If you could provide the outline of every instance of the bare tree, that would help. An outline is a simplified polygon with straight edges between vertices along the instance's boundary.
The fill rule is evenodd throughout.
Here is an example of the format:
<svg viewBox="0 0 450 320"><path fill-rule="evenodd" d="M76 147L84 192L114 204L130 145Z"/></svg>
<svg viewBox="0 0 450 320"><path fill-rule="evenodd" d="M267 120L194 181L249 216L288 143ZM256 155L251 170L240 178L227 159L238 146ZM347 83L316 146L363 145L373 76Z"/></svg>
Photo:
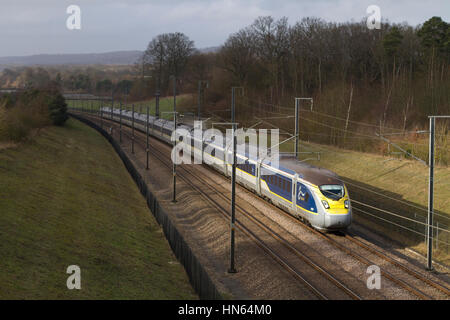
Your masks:
<svg viewBox="0 0 450 320"><path fill-rule="evenodd" d="M254 61L255 55L255 48L251 31L248 27L233 34L226 40L219 53L219 61L220 66L232 74L235 83L241 85L245 85L246 82Z"/></svg>

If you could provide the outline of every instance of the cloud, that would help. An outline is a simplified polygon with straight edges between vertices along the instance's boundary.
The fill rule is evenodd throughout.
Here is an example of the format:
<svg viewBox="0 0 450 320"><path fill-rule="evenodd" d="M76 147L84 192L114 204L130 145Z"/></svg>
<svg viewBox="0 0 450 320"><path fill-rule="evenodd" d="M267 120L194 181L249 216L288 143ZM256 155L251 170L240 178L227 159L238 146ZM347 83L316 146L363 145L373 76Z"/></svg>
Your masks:
<svg viewBox="0 0 450 320"><path fill-rule="evenodd" d="M406 22L415 26L435 15L441 16L446 21L450 21L450 0L436 0L428 2L421 0L286 0L279 1L273 0L126 0L17 0L0 3L0 38L2 42L0 49L0 56L45 53L102 52L116 50L144 49L149 41L159 33L179 31L184 32L200 47L215 46L224 42L229 35L250 24L260 15L271 15L277 18L287 16L291 24L307 16L319 17L329 21L341 22L353 20L358 22L366 16L366 8L373 3L381 8L382 17L393 22ZM82 31L67 31L65 24L67 18L66 9L71 4L80 5L82 12Z"/></svg>

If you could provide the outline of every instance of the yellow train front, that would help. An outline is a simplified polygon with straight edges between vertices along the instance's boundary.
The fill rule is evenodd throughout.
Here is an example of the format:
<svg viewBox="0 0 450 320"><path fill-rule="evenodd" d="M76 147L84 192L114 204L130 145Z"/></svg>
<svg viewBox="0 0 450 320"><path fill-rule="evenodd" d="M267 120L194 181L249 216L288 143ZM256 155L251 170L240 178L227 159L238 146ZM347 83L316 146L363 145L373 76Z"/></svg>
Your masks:
<svg viewBox="0 0 450 320"><path fill-rule="evenodd" d="M342 180L334 173L328 170L303 163L298 161L294 157L280 160L280 170L286 174L290 173L295 184L292 189L295 196L293 200L294 213L310 223L313 227L323 230L344 230L351 224L352 218L352 210L348 191Z"/></svg>

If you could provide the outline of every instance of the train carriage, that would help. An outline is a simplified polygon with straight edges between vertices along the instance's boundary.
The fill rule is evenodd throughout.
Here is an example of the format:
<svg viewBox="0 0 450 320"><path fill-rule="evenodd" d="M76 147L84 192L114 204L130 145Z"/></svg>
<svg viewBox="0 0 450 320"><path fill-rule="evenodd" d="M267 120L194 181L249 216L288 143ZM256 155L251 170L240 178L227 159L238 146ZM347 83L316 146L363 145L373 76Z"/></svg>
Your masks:
<svg viewBox="0 0 450 320"><path fill-rule="evenodd" d="M344 230L352 223L352 210L349 196L346 186L336 174L328 170L303 163L292 157L282 157L279 162L279 166L275 167L267 160L251 159L247 153L243 154L237 153L238 162L236 166L236 182L262 197L267 198L275 205L295 216L306 221L314 227L323 230ZM211 140L205 141L197 140L193 133L193 127L179 122L176 128L183 128L191 133L191 139L184 140L180 143L189 143L192 151L206 163L213 168L227 176L231 175L231 165L225 161L225 157L232 158L230 144L225 142L221 144ZM171 139L172 133L175 128L174 122L149 116L149 133L154 136L168 143L172 143ZM129 111L122 110L122 117L118 109L112 109L113 120L118 121L122 118L123 124L131 126L133 114ZM147 114L134 113L135 128L146 133ZM111 119L111 108L103 107L102 114L105 119ZM248 150L247 145L244 150Z"/></svg>

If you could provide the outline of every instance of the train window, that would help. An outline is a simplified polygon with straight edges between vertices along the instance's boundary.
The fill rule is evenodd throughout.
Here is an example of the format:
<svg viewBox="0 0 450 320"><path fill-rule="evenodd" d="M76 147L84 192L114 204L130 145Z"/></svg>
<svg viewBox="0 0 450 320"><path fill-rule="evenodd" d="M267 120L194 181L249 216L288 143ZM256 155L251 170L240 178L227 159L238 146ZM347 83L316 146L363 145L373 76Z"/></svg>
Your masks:
<svg viewBox="0 0 450 320"><path fill-rule="evenodd" d="M343 186L341 185L323 185L319 187L322 194L328 198L335 200L338 200L344 196L345 190Z"/></svg>

